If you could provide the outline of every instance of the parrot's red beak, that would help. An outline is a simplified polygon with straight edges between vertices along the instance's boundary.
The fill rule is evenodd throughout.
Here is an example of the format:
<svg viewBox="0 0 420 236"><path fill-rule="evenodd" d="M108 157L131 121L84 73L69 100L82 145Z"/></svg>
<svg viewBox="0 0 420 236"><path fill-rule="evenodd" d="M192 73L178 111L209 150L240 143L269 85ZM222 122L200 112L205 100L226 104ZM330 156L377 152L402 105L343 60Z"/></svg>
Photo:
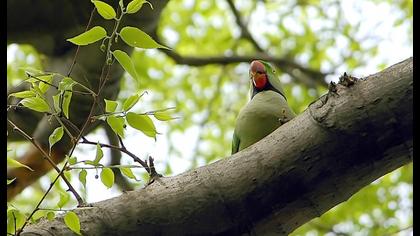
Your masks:
<svg viewBox="0 0 420 236"><path fill-rule="evenodd" d="M260 61L256 60L255 60L251 62L249 73L250 73L250 76L255 87L260 90L264 88L266 86L267 80L267 76L266 71L264 66Z"/></svg>

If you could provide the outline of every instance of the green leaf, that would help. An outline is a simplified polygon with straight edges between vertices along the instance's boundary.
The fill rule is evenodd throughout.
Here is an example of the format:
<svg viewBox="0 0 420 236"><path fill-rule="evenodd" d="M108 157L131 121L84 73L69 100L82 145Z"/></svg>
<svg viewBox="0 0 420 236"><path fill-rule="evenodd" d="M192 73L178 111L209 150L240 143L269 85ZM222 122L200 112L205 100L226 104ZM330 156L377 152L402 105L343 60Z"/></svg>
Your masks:
<svg viewBox="0 0 420 236"><path fill-rule="evenodd" d="M125 26L127 27L122 28L120 32L120 35L124 42L133 47L148 49L155 48L160 48L169 49L169 48L159 44L155 41L147 34L139 29L135 27Z"/></svg>
<svg viewBox="0 0 420 236"><path fill-rule="evenodd" d="M96 163L90 160L87 160L83 162L87 165L99 166L98 165L98 163Z"/></svg>
<svg viewBox="0 0 420 236"><path fill-rule="evenodd" d="M50 109L49 108L48 104L42 98L38 97L28 97L30 98L25 98L19 102L22 104L22 105L30 109L34 110L38 112L49 112Z"/></svg>
<svg viewBox="0 0 420 236"><path fill-rule="evenodd" d="M77 84L78 83L69 77L65 77L59 84L58 89L61 91L72 91L73 86Z"/></svg>
<svg viewBox="0 0 420 236"><path fill-rule="evenodd" d="M81 182L84 187L85 189L86 187L86 181L87 171L84 169L82 169L79 173L79 181Z"/></svg>
<svg viewBox="0 0 420 236"><path fill-rule="evenodd" d="M147 0L134 0L130 2L127 6L127 13L130 14L136 13L136 12L140 10L142 6L146 1Z"/></svg>
<svg viewBox="0 0 420 236"><path fill-rule="evenodd" d="M124 126L125 122L124 118L120 117L112 116L110 116L106 118L108 124L114 132L120 136L120 137L124 138Z"/></svg>
<svg viewBox="0 0 420 236"><path fill-rule="evenodd" d="M60 103L60 99L61 93L59 93L57 94L52 96L53 98L53 100L55 112L61 112Z"/></svg>
<svg viewBox="0 0 420 236"><path fill-rule="evenodd" d="M160 111L162 112L156 112L153 114L155 118L161 121L166 121L174 119L171 115L164 111Z"/></svg>
<svg viewBox="0 0 420 236"><path fill-rule="evenodd" d="M100 1L92 1L92 2L95 6L98 12L103 18L108 20L112 19L116 17L116 13L112 6L104 2Z"/></svg>
<svg viewBox="0 0 420 236"><path fill-rule="evenodd" d="M77 157L70 157L68 161L69 164L72 165L73 165L77 163Z"/></svg>
<svg viewBox="0 0 420 236"><path fill-rule="evenodd" d="M99 163L103 156L103 152L101 147L99 143L99 141L96 146L97 147L95 160L93 161L95 164L96 165Z"/></svg>
<svg viewBox="0 0 420 236"><path fill-rule="evenodd" d="M62 209L61 208L70 200L70 197L68 193L64 192L60 192L60 199L58 203L57 204L58 208Z"/></svg>
<svg viewBox="0 0 420 236"><path fill-rule="evenodd" d="M102 39L106 37L107 32L106 31L103 27L99 26L95 26L89 30L79 35L72 38L66 40L76 45L82 45L80 46L91 44Z"/></svg>
<svg viewBox="0 0 420 236"><path fill-rule="evenodd" d="M124 69L125 71L129 73L131 77L137 81L139 81L139 79L133 63L131 59L128 55L128 54L123 51L119 50L116 50L112 52L112 53L117 60Z"/></svg>
<svg viewBox="0 0 420 236"><path fill-rule="evenodd" d="M118 102L111 100L104 99L105 103L105 111L111 113L115 111L118 105Z"/></svg>
<svg viewBox="0 0 420 236"><path fill-rule="evenodd" d="M39 88L42 93L45 93L48 89L49 88L53 78L53 75L47 75L43 76L39 76L38 79L42 80L39 83ZM46 82L43 82L44 81Z"/></svg>
<svg viewBox="0 0 420 236"><path fill-rule="evenodd" d="M63 95L64 96L63 101L62 107L63 111L64 114L67 119L69 119L69 107L71 100L72 96L72 92L68 91L65 91Z"/></svg>
<svg viewBox="0 0 420 236"><path fill-rule="evenodd" d="M123 109L124 111L128 111L139 101L140 97L140 95L138 94L134 94L136 95L133 95L126 99L123 104Z"/></svg>
<svg viewBox="0 0 420 236"><path fill-rule="evenodd" d="M36 211L32 216L30 219L31 223L35 223L40 219L46 216L47 212L45 211Z"/></svg>
<svg viewBox="0 0 420 236"><path fill-rule="evenodd" d="M37 96L42 97L42 93L43 94L41 90L39 88L38 84L34 83L33 82L31 90L35 92L37 95Z"/></svg>
<svg viewBox="0 0 420 236"><path fill-rule="evenodd" d="M100 177L102 182L106 187L111 188L113 186L114 182L114 175L113 171L109 168L103 168L101 172Z"/></svg>
<svg viewBox="0 0 420 236"><path fill-rule="evenodd" d="M11 209L7 211L7 232L10 233L15 233L15 229L17 229L21 228L26 219L26 216L16 209Z"/></svg>
<svg viewBox="0 0 420 236"><path fill-rule="evenodd" d="M35 171L32 169L28 166L21 163L20 162L9 157L7 157L7 167L18 168L18 167L22 167L26 168L31 171Z"/></svg>
<svg viewBox="0 0 420 236"><path fill-rule="evenodd" d="M12 96L19 98L24 98L35 97L36 95L36 93L34 91L30 90L28 91L23 91L10 94L9 97Z"/></svg>
<svg viewBox="0 0 420 236"><path fill-rule="evenodd" d="M50 221L54 219L55 217L55 213L51 211L49 211L46 216L46 218Z"/></svg>
<svg viewBox="0 0 420 236"><path fill-rule="evenodd" d="M139 115L132 112L128 112L126 117L129 125L134 128L141 131L146 135L150 137L154 137L156 141L156 136L157 132L152 120L146 115Z"/></svg>
<svg viewBox="0 0 420 236"><path fill-rule="evenodd" d="M73 92L65 91L63 97L64 95L63 102L63 111L64 115L68 120L69 118L69 109L70 105L71 97L73 94Z"/></svg>
<svg viewBox="0 0 420 236"><path fill-rule="evenodd" d="M7 179L7 185L11 184L16 178L12 178L14 179L9 179L11 180Z"/></svg>
<svg viewBox="0 0 420 236"><path fill-rule="evenodd" d="M52 146L59 141L60 141L63 136L64 132L64 130L62 126L61 126L57 128L56 128L49 137L50 151L51 153Z"/></svg>
<svg viewBox="0 0 420 236"><path fill-rule="evenodd" d="M137 180L132 171L131 168L125 167L121 167L120 169L123 174L129 178L136 180Z"/></svg>
<svg viewBox="0 0 420 236"><path fill-rule="evenodd" d="M68 228L74 232L79 235L81 235L80 228L80 221L78 216L74 212L70 211L64 216L64 221Z"/></svg>

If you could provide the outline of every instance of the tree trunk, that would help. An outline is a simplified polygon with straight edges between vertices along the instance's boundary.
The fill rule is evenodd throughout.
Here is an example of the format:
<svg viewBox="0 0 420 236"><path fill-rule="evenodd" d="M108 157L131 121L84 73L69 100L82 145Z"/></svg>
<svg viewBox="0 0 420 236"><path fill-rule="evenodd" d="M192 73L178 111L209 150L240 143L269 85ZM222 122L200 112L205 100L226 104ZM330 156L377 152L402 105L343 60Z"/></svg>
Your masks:
<svg viewBox="0 0 420 236"><path fill-rule="evenodd" d="M243 234L260 235L287 235L302 224L322 214L342 202L376 179L412 161L413 90L412 57L381 72L359 80L349 86L338 84L335 92L330 92L313 103L301 114L256 144L232 156L206 166L195 169L176 176L161 178L145 188L126 193L118 197L93 204L93 208L82 208L74 210L80 218L82 235L239 235ZM60 216L53 221L44 220L25 229L23 235L72 235Z"/></svg>

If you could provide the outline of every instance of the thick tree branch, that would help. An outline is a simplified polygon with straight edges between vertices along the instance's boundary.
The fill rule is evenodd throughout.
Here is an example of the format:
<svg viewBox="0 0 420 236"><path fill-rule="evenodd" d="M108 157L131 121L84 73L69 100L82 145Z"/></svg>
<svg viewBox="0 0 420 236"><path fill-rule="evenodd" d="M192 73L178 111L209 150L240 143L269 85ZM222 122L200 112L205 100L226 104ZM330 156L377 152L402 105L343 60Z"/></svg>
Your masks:
<svg viewBox="0 0 420 236"><path fill-rule="evenodd" d="M335 93L326 94L309 106L307 110L256 144L232 156L200 168L195 169L173 177L161 178L145 188L124 194L118 197L93 204L93 208L81 208L74 211L79 215L83 234L88 235L237 235L244 233L254 233L258 235L286 235L304 223L322 214L336 205L346 200L362 188L381 176L412 161L413 90L412 57L383 71L360 80L348 87L338 84ZM63 224L62 216L53 221L44 220L25 229L24 235L48 234L53 235L72 235L71 231Z"/></svg>
<svg viewBox="0 0 420 236"><path fill-rule="evenodd" d="M205 66L211 64L227 65L233 63L246 62L248 63L255 59L259 59L274 63L274 64L280 68L289 68L296 69L307 74L312 76L317 79L324 78L329 73L324 73L308 68L302 66L290 60L284 58L276 57L271 56L264 53L248 56L241 56L237 55L231 56L211 56L207 57L191 56L183 56L178 53L174 51L162 49L161 51L174 60L176 64L180 64L194 66ZM298 72L290 72L293 73L300 73Z"/></svg>

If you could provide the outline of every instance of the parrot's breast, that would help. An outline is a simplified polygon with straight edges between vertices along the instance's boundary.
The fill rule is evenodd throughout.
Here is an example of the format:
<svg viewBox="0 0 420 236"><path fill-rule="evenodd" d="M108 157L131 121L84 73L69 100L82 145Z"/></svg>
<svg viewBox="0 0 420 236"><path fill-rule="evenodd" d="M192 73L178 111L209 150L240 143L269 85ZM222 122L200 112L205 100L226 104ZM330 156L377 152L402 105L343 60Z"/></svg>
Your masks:
<svg viewBox="0 0 420 236"><path fill-rule="evenodd" d="M294 115L288 106L284 97L278 93L270 90L267 91L259 92L252 99L240 112L238 116L235 131L240 141L239 150L241 150L257 142L275 130L282 124L281 120L290 120Z"/></svg>

